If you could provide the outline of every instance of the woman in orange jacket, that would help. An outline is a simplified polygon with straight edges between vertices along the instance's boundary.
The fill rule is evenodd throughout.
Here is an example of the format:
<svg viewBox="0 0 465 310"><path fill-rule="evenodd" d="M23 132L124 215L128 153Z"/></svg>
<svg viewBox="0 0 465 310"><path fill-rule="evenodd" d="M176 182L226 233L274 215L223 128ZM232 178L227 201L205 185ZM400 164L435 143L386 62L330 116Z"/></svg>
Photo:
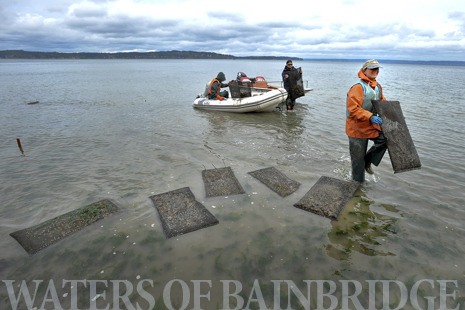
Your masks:
<svg viewBox="0 0 465 310"><path fill-rule="evenodd" d="M367 60L357 74L360 80L348 90L346 104L347 108L346 115L346 133L349 138L349 149L351 158L352 174L352 179L362 183L365 179L365 171L370 174L374 174L371 165L378 166L386 151L386 140L381 129L382 120L379 116L374 114L371 100L386 100L383 93L381 85L376 81L379 71L380 66L378 60ZM372 140L374 144L367 152L368 140Z"/></svg>

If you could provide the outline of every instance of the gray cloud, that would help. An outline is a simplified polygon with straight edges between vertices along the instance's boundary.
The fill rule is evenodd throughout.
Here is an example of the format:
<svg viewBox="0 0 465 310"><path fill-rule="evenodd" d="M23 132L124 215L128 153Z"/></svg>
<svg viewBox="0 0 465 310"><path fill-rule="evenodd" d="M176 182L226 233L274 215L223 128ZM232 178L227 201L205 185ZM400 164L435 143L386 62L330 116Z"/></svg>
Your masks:
<svg viewBox="0 0 465 310"><path fill-rule="evenodd" d="M259 55L280 56L284 55L308 58L366 58L370 57L396 59L405 59L422 57L423 60L464 60L465 12L455 11L446 14L449 21L459 26L453 30L440 35L433 28L424 28L408 22L378 19L369 26L347 20L335 22L324 22L322 17L310 18L305 22L288 18L265 20L255 20L239 14L233 14L223 10L205 13L205 18L177 18L172 14L152 16L147 14L124 12L115 13L108 10L109 2L104 0L75 4L70 0L48 0L42 6L37 2L18 0L18 2L0 6L0 49L21 49L39 51L56 51L65 52L86 51L91 52L169 50L186 50L220 52L238 56ZM21 7L26 3L33 5Z"/></svg>

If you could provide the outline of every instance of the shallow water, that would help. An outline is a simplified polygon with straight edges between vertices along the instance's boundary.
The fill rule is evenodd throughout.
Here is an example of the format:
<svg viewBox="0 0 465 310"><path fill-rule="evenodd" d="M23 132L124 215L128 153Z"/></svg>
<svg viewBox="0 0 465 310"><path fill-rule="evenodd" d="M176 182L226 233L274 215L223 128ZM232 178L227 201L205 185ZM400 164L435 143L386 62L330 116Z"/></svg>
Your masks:
<svg viewBox="0 0 465 310"><path fill-rule="evenodd" d="M457 85L465 85L465 67L385 64L378 76L388 100L399 100L422 163L420 170L394 174L387 155L350 202L337 222L292 207L322 175L350 180L350 161L345 126L345 94L356 79L359 63L303 61L299 63L313 91L299 99L295 111L258 114L233 114L193 110L191 103L207 81L221 70L232 80L239 70L251 76L262 75L269 80L278 81L284 64L278 61L214 60L78 60L54 61L2 60L0 64L0 127L1 131L0 148L0 274L2 279L25 281L53 279L64 308L71 307L69 288L63 284L64 279L127 280L135 285L145 278L154 281L147 290L156 300L158 309L162 309L163 289L172 279L182 279L192 291L195 280L212 280L210 301L202 299L203 309L220 309L223 304L222 280L238 280L244 287L241 297L249 298L255 279L259 279L265 299L273 301L272 280L292 280L302 288L303 280L339 280L399 280L409 288L420 279L458 281L447 292L457 291L455 298L447 297L449 307L465 304L464 186L465 173L462 141L465 95ZM29 257L9 234L104 198L110 198L118 204L121 211ZM148 196L189 186L195 196L220 221L217 225L171 239L165 239L156 211ZM205 199L201 170L225 166L231 167L247 194ZM299 190L284 199L247 174L272 165L301 184ZM419 304L425 309L430 296L439 296L439 281L435 286L422 285ZM78 291L79 308L89 308L95 295L87 288ZM178 282L171 296L178 309L186 299ZM102 309L108 304L125 303L124 299L114 301L109 287L107 296L96 299ZM129 301L147 306L144 297L133 291ZM10 304L5 282L0 287L1 303ZM21 157L15 138L20 138L25 152ZM395 305L400 297L393 291L391 303ZM40 308L44 294L39 294L35 306ZM359 299L367 307L367 297L362 294ZM260 302L252 301L250 307L260 308ZM49 300L44 307L55 308L55 304ZM335 294L340 297L342 292L339 286ZM454 80L453 87L444 82ZM403 309L415 308L408 303ZM439 297L434 302L440 307Z"/></svg>

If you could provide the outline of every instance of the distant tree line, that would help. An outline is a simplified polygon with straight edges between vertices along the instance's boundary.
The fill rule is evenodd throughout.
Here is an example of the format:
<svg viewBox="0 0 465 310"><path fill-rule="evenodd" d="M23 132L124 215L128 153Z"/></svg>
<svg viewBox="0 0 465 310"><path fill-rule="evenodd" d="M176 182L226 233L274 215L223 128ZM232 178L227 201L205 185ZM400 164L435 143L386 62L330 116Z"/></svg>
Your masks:
<svg viewBox="0 0 465 310"><path fill-rule="evenodd" d="M176 50L169 51L149 52L126 52L104 53L82 52L72 52L68 53L62 52L45 52L17 50L0 50L0 59L230 59L273 60L285 60L290 59L304 61L302 60L323 62L326 61L358 62L363 63L365 59L315 59L284 56L245 56L241 57L230 55L211 52L180 51ZM381 59L381 63L412 64L435 65L442 65L465 66L465 61L424 61L402 60L391 60Z"/></svg>
<svg viewBox="0 0 465 310"><path fill-rule="evenodd" d="M64 53L62 52L42 52L18 50L4 50L0 52L0 59L249 59L272 60L283 60L291 58L295 60L302 60L301 58L282 56L250 56L240 57L210 52L180 51L174 50L170 51L150 52L127 52L105 53L79 52Z"/></svg>

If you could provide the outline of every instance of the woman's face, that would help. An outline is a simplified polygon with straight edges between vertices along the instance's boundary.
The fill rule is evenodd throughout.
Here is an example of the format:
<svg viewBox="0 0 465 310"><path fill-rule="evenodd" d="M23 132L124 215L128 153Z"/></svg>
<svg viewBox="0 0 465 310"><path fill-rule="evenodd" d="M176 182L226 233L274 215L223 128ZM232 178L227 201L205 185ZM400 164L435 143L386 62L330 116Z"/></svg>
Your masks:
<svg viewBox="0 0 465 310"><path fill-rule="evenodd" d="M367 77L371 80L375 81L379 73L379 68L374 68L376 69L366 69L364 73L365 73L366 77Z"/></svg>

